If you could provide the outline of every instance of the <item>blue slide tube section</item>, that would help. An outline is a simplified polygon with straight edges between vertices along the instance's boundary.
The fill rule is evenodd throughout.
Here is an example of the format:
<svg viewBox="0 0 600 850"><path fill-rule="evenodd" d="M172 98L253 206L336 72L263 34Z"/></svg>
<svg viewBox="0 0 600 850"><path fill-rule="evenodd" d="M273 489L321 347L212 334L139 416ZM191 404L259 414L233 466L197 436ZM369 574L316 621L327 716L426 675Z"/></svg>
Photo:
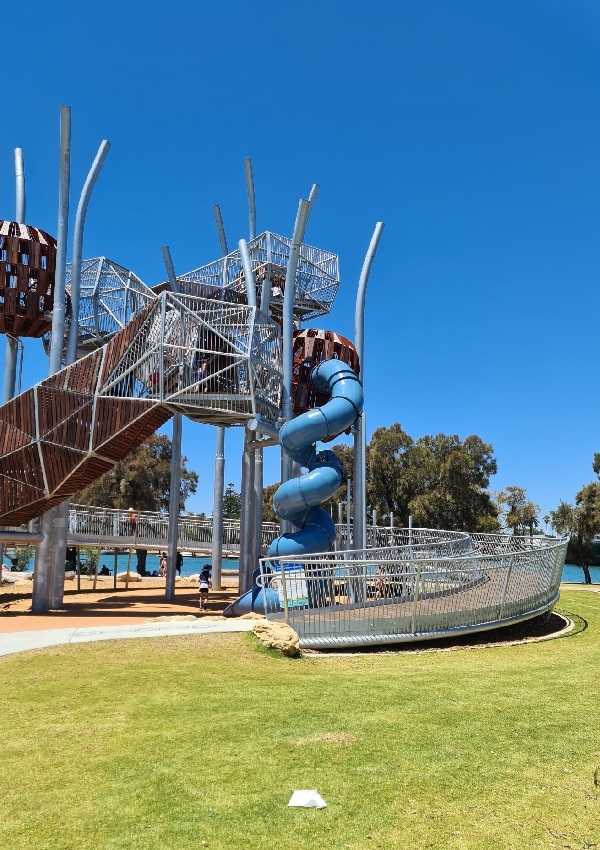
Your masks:
<svg viewBox="0 0 600 850"><path fill-rule="evenodd" d="M338 360L328 360L319 364L312 370L311 381L318 391L330 394L330 399L324 406L309 411L291 420L282 427L279 437L282 448L293 460L309 470L307 474L283 483L273 497L273 509L278 516L293 523L300 530L275 538L268 551L269 557L293 557L329 551L335 541L335 523L328 513L321 507L321 503L333 495L342 483L342 464L333 451L316 452L316 441L335 437L352 426L361 412L363 405L363 393L360 381L350 366Z"/></svg>
<svg viewBox="0 0 600 850"><path fill-rule="evenodd" d="M312 370L311 380L316 389L331 396L324 406L304 413L284 425L279 434L281 446L287 454L310 471L300 477L283 483L274 494L273 505L275 513L281 518L291 521L300 530L277 537L270 546L268 554L272 558L299 556L329 551L335 541L335 522L320 504L334 494L342 482L342 468L338 456L332 451L317 452L315 446L316 441L337 436L352 426L362 411L363 403L363 390L358 378L350 366L338 360L328 360L319 364ZM261 570L256 570L253 576L253 588L224 610L225 616L237 616L252 611L265 613L265 604L271 611L280 607L277 595L273 590L260 588L256 582Z"/></svg>

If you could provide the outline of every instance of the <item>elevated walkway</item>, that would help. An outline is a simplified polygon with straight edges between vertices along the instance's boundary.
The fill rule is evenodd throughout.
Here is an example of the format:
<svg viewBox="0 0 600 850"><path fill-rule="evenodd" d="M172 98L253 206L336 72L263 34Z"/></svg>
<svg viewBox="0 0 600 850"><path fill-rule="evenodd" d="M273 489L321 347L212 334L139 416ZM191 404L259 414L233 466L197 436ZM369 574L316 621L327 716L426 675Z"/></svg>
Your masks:
<svg viewBox="0 0 600 850"><path fill-rule="evenodd" d="M225 304L163 291L104 346L38 384L0 407L0 525L9 526L28 522L78 492L110 469L178 412L198 421L222 426L243 425L250 417L276 418L279 410L281 383L279 325L253 307ZM228 381L228 394L204 393L216 381Z"/></svg>

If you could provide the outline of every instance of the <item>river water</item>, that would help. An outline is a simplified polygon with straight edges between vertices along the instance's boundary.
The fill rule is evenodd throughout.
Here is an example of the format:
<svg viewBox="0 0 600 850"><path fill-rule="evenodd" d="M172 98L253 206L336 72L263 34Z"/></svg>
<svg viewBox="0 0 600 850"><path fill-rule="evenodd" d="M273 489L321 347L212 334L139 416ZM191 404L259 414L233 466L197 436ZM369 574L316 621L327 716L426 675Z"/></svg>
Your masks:
<svg viewBox="0 0 600 850"><path fill-rule="evenodd" d="M184 577L199 574L205 564L210 564L210 556L184 556L181 574ZM562 574L562 582L584 584L584 576L582 568L574 565L565 564ZM131 572L137 572L137 560L135 555L121 552L117 556L117 573L127 571L128 565ZM159 556L155 554L148 554L146 561L146 571L149 576L155 571L158 575L159 563ZM114 568L114 552L106 552L101 557L99 563L99 570L105 565L111 572ZM238 559L223 558L222 567L223 571L237 571L239 567ZM600 584L600 566L593 566L589 568L593 584ZM27 566L32 569L33 562ZM10 565L7 559L6 564Z"/></svg>

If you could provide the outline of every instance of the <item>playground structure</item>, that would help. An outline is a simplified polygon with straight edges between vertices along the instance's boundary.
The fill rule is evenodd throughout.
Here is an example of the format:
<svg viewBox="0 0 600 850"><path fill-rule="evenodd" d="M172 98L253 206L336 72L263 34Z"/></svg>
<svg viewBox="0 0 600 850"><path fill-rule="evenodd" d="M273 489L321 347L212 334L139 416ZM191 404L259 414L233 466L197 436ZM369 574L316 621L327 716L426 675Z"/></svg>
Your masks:
<svg viewBox="0 0 600 850"><path fill-rule="evenodd" d="M52 237L18 222L2 222L0 298L5 333L43 337L53 360L62 306L66 317L59 341L64 368L0 407L0 525L14 527L56 507L113 466L175 414L220 427L246 426L244 464L248 461L240 536L242 597L229 613L262 606L269 617L285 618L296 628L304 645L386 643L479 629L545 613L556 599L567 542L540 538L521 544L513 538L479 539L474 535L412 530L406 545L352 551L330 554L336 543L336 525L321 506L342 484L341 466L334 452L317 450L317 444L352 430L364 486L363 390L359 378L363 365L362 327L358 325L356 345L334 332L315 329L294 330L294 324L328 314L339 287L338 256L303 243L310 203L302 200L292 240L267 231L205 266L149 288L132 272L103 257L64 266L65 292L54 286ZM260 503L254 460L262 449L279 442L287 458L273 505L284 527L261 562ZM364 289L376 247L372 241L359 284L357 315L364 310ZM453 599L456 604L439 606L426 625L428 601ZM356 475L355 511L365 514L360 478ZM309 469L305 476L290 475L292 462ZM70 364L68 352L75 331L77 359ZM39 258L43 238L47 259Z"/></svg>

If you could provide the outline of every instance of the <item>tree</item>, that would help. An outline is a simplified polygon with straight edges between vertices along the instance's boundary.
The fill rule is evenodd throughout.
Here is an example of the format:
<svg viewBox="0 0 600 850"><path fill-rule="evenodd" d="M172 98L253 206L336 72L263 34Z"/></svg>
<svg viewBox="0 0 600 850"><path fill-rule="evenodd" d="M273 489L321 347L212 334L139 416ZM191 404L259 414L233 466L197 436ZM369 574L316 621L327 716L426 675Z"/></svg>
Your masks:
<svg viewBox="0 0 600 850"><path fill-rule="evenodd" d="M233 483L230 482L223 495L223 517L230 519L239 519L241 514L241 494L235 491Z"/></svg>
<svg viewBox="0 0 600 850"><path fill-rule="evenodd" d="M388 516L393 512L404 526L408 524L409 509L408 505L412 496L416 495L410 470L411 464L407 459L408 452L415 442L405 433L398 422L388 428L382 427L375 430L366 451L367 475L367 500L372 510L376 510L379 515Z"/></svg>
<svg viewBox="0 0 600 850"><path fill-rule="evenodd" d="M531 536L533 528L538 526L539 507L527 499L525 489L515 486L510 486L497 494L497 500L502 512L504 522L514 535L523 534L528 531Z"/></svg>
<svg viewBox="0 0 600 850"><path fill-rule="evenodd" d="M490 477L498 470L492 447L473 434L462 441L455 435L424 436L415 442L397 423L388 428L379 428L374 432L367 451L367 483L368 501L380 514L387 515L392 512L406 526L411 515L415 525L453 530L492 531L497 529L497 510L487 489Z"/></svg>
<svg viewBox="0 0 600 850"><path fill-rule="evenodd" d="M264 522L278 522L279 520L273 509L273 498L274 494L280 485L279 482L265 487L264 486L263 493L262 518Z"/></svg>
<svg viewBox="0 0 600 850"><path fill-rule="evenodd" d="M493 531L497 529L497 510L487 489L491 475L498 470L492 447L474 434L462 441L455 435L449 436L439 434L434 437L426 436L418 440L408 454L416 457L417 463L413 465L413 487L417 492L408 505L416 525L454 530L479 531Z"/></svg>
<svg viewBox="0 0 600 850"><path fill-rule="evenodd" d="M126 458L82 491L73 497L73 501L80 504L121 509L125 510L132 505L138 510L158 511L169 509L172 444L168 436L155 434L145 441ZM198 474L186 468L187 457L182 456L181 461L181 480L179 509L184 511L187 498L197 491Z"/></svg>
<svg viewBox="0 0 600 850"><path fill-rule="evenodd" d="M558 534L568 534L570 538L567 551L567 560L582 567L586 584L592 584L588 565L593 562L594 556L592 542L594 536L600 533L600 483L592 482L581 489L576 496L575 507L562 501L556 510L550 512L553 527ZM594 465L599 456L595 455Z"/></svg>
<svg viewBox="0 0 600 850"><path fill-rule="evenodd" d="M11 571L23 572L27 569L29 562L35 555L35 547L27 544L27 545L16 546L11 557L9 555L11 562Z"/></svg>

